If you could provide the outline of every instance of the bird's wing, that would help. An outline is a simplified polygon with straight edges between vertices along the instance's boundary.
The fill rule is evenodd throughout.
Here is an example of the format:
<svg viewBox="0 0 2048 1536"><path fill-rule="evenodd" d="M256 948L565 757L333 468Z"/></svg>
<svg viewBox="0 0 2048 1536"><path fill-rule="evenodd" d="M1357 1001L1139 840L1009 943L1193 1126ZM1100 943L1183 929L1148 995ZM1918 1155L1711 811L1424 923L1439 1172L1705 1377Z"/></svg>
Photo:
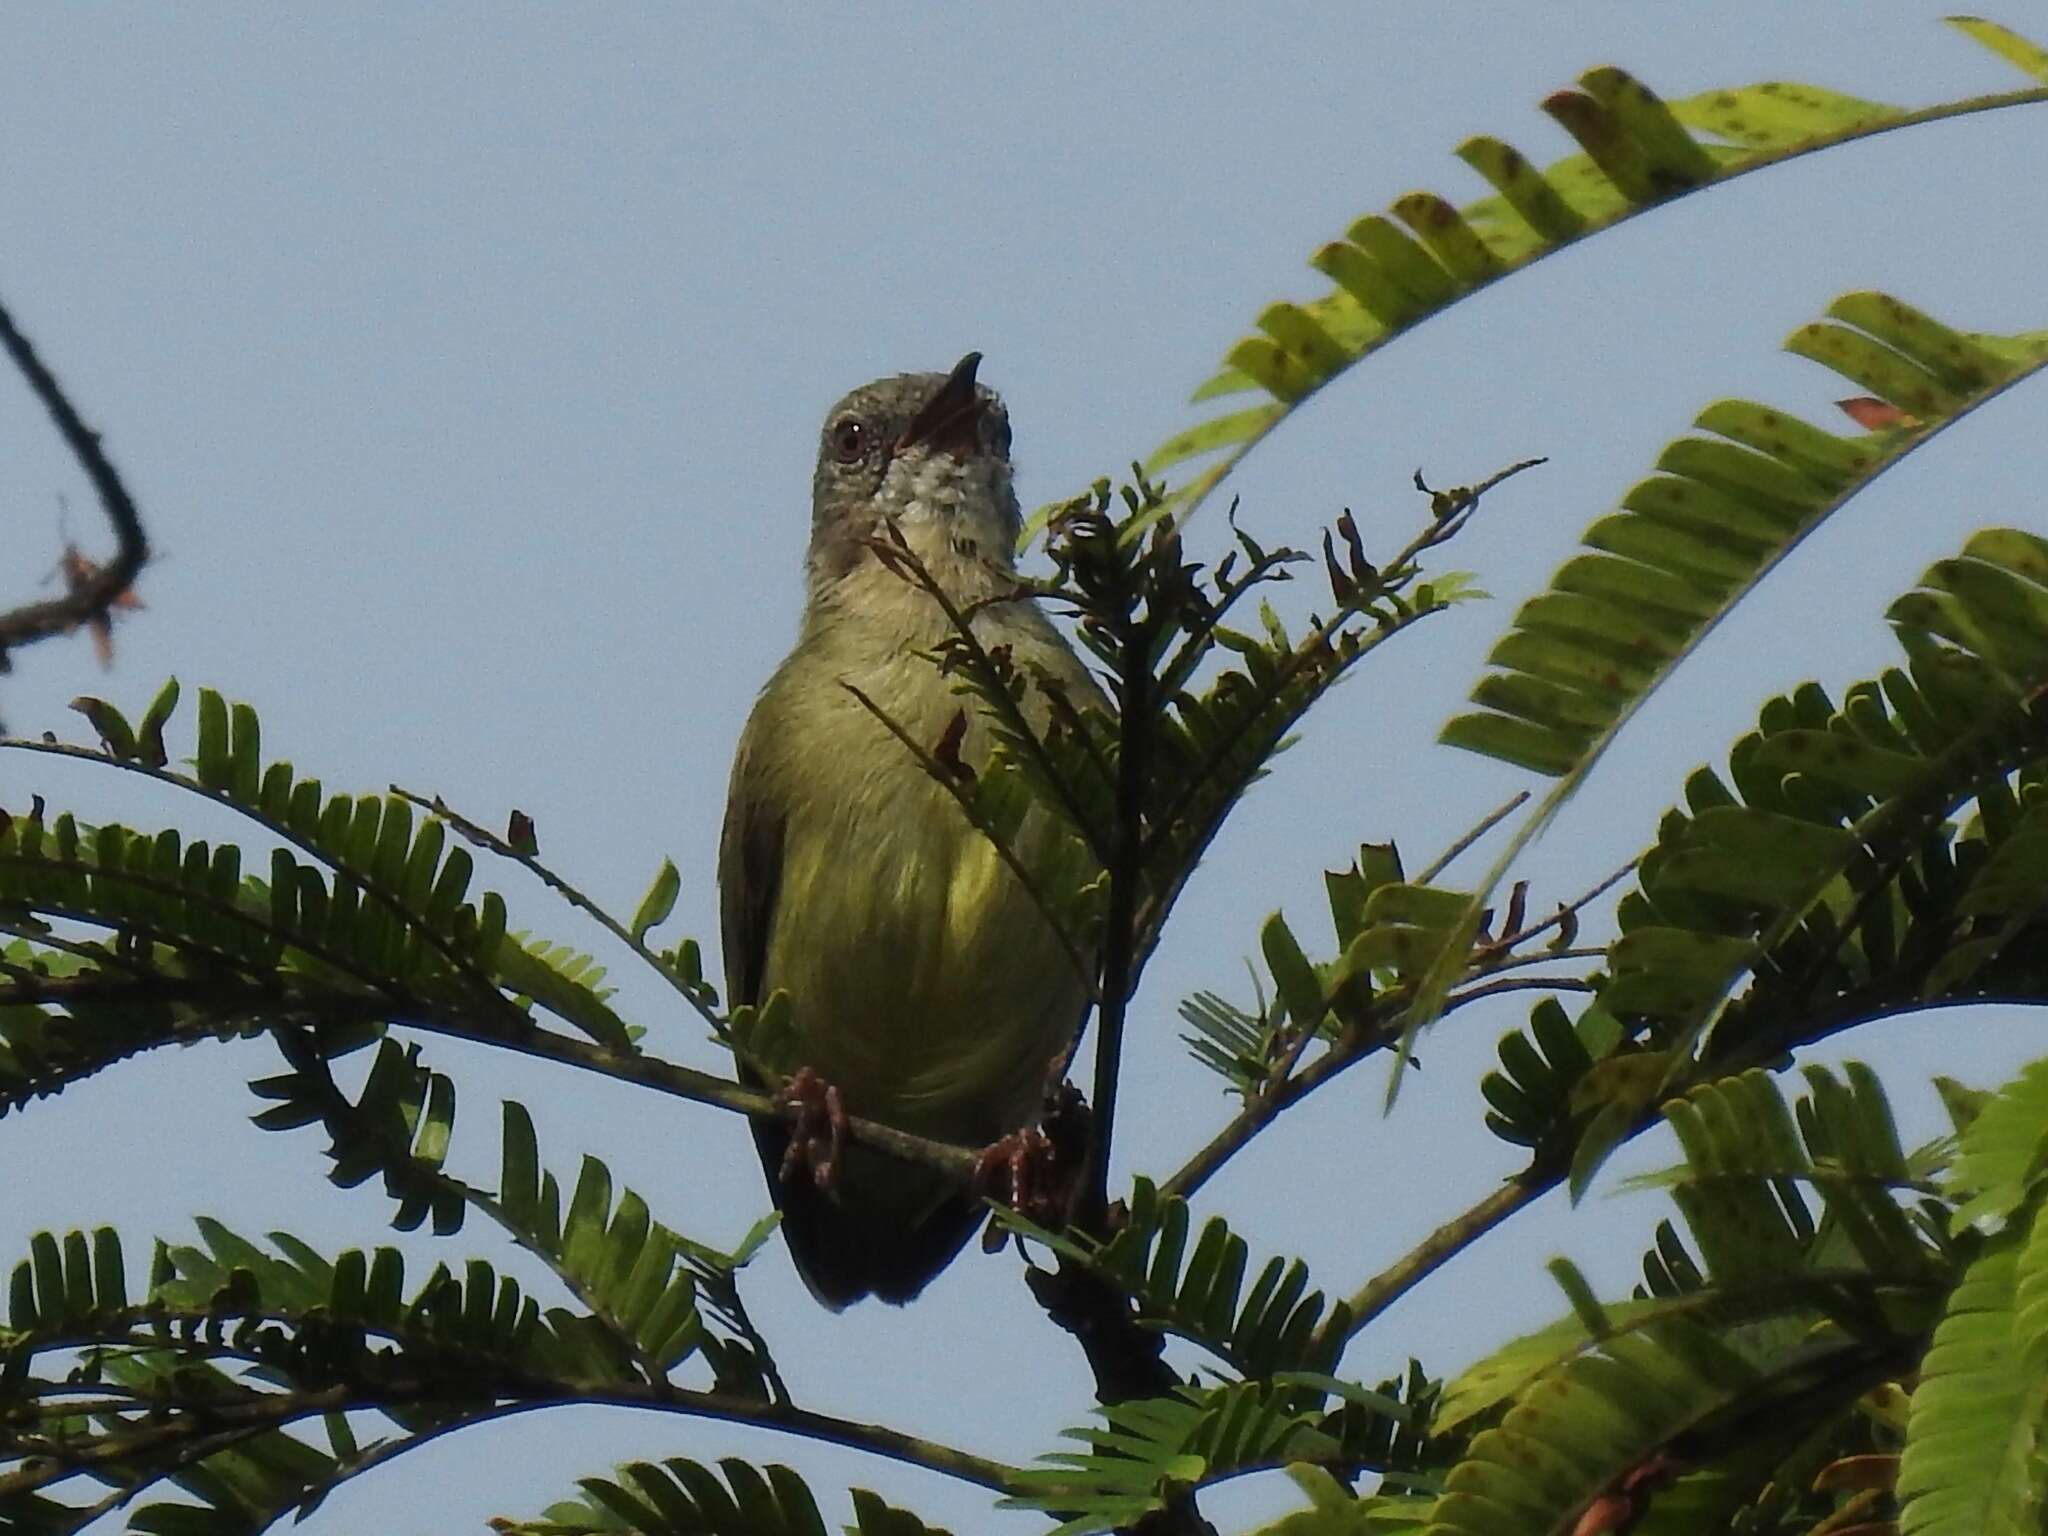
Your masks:
<svg viewBox="0 0 2048 1536"><path fill-rule="evenodd" d="M729 1006L757 1005L762 1001L769 939L781 882L786 815L760 774L748 774L752 730L743 735L732 777L720 843L718 874L722 946Z"/></svg>

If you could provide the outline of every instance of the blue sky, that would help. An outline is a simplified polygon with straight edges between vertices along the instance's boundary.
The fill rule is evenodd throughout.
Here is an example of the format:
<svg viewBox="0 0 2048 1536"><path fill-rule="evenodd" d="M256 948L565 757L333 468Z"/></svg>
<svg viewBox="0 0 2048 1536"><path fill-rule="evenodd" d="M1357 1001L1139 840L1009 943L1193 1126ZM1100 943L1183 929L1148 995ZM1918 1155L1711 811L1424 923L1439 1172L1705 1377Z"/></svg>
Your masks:
<svg viewBox="0 0 2048 1536"><path fill-rule="evenodd" d="M526 809L551 860L622 910L669 855L685 875L676 928L714 938L714 851L729 753L754 691L792 638L816 423L843 390L885 371L943 368L972 347L1010 404L1027 507L1111 473L1196 416L1183 402L1266 300L1321 292L1308 252L1412 187L1478 195L1451 147L1492 131L1548 162L1568 147L1535 103L1595 63L1620 62L1667 94L1790 76L1906 105L2024 83L1917 3L1710 6L784 7L43 8L15 19L0 65L1 294L107 439L160 550L108 677L80 643L24 651L0 698L11 729L84 735L66 700L93 691L138 707L167 672L257 704L270 749L335 787L436 791L489 824ZM1882 137L1663 210L1463 303L1315 399L1236 478L1246 524L1267 540L1303 539L1347 505L1379 549L1401 543L1421 512L1408 475L1457 484L1537 453L1552 464L1501 493L1452 555L1500 599L1433 621L1343 688L1219 841L1155 965L1135 1021L1120 1172L1167 1172L1224 1117L1226 1102L1178 1044L1177 998L1203 986L1241 995L1259 921L1275 907L1322 935L1321 870L1391 837L1419 863L1526 780L1431 743L1513 610L1708 400L1734 393L1829 419L1842 382L1775 349L1840 291L1881 286L1967 328L2047 327L2039 108ZM1650 708L1525 864L1541 903L1574 893L1638 850L1691 765L1719 756L1768 694L1812 675L1840 685L1889 661L1882 605L1976 525L2043 522L2040 388L2006 396L1823 529ZM285 1227L328 1249L385 1240L381 1197L327 1186L316 1135L257 1132L243 1080L273 1069L267 1046L246 1043L140 1060L0 1124L0 1239L14 1253L38 1227L114 1222L137 1243L211 1211L245 1232ZM1024 1459L1083 1416L1090 1394L1076 1350L1030 1309L1011 1260L968 1257L908 1311L814 1309L777 1248L749 1276L799 1400ZM1210 1190L1258 1252L1301 1252L1323 1285L1347 1291L1513 1165L1478 1125L1477 1070L1521 1006L1447 1026L1389 1120L1370 1071L1272 1133ZM841 1514L835 1488L860 1481L965 1531L1032 1528L964 1491L871 1459L675 1419L595 1410L513 1421L446 1440L334 1496L310 1528L438 1531L534 1510L617 1458L680 1454L790 1460ZM428 1057L462 1087L456 1165L491 1176L498 1098L526 1101L555 1168L594 1150L676 1227L730 1242L764 1207L745 1128L723 1114L434 1042ZM1614 1289L1627 1286L1658 1203L1595 1198L1576 1213L1547 1200L1381 1321L1348 1362L1369 1381L1416 1353L1443 1372L1559 1309L1540 1260L1562 1250ZM0 508L14 554L5 602L27 598L68 532L91 551L102 535L88 492L23 389L0 384ZM1914 1129L1934 1125L1916 1080L1934 1067L1989 1085L2031 1053L2015 1019L1950 1013L1905 1019L1837 1046L1896 1066ZM109 776L0 762L0 804L39 791L93 819L198 820ZM626 990L658 1051L715 1066L700 1029L635 981ZM578 943L591 934L507 871L515 922ZM479 1252L531 1274L482 1228L403 1245L421 1260ZM1219 1519L1276 1506L1270 1485L1215 1498ZM1646 1139L1626 1167L1670 1156ZM1221 549L1216 516L1190 537Z"/></svg>

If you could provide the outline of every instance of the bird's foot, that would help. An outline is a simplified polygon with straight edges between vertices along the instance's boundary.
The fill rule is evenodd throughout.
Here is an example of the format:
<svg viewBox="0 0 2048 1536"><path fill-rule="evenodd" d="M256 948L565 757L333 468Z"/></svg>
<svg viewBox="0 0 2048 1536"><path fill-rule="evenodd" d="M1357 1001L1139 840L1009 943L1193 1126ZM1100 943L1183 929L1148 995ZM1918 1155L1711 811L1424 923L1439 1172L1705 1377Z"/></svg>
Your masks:
<svg viewBox="0 0 2048 1536"><path fill-rule="evenodd" d="M828 1193L835 1187L849 1130L849 1119L839 1089L808 1067L802 1067L773 1096L774 1103L783 1110L793 1129L778 1172L781 1180L788 1184L804 1173L819 1190Z"/></svg>
<svg viewBox="0 0 2048 1536"><path fill-rule="evenodd" d="M1051 1200L1053 1146L1046 1133L1034 1126L1009 1134L983 1148L976 1158L971 1181L976 1192L1001 1202L1041 1225L1060 1225L1063 1211Z"/></svg>
<svg viewBox="0 0 2048 1536"><path fill-rule="evenodd" d="M979 1151L971 1180L975 1191L1003 1203L1039 1225L1055 1229L1066 1225L1086 1162L1089 1139L1089 1118L1085 1103L1072 1085L1062 1084L1048 1093L1039 1123L1001 1138Z"/></svg>

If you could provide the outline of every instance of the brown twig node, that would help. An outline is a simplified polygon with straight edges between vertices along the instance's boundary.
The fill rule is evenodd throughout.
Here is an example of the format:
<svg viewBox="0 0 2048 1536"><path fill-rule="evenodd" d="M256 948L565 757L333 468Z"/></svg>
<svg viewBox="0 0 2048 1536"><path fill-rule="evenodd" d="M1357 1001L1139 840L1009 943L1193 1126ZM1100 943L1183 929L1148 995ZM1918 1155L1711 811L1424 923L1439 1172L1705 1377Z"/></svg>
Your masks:
<svg viewBox="0 0 2048 1536"><path fill-rule="evenodd" d="M62 567L68 588L63 596L0 612L0 670L10 650L87 625L92 627L104 662L107 655L105 637L114 607L136 606L129 589L150 554L136 507L102 449L98 435L87 427L4 306L0 306L0 341L46 410L93 486L113 526L118 542L114 558L101 566L67 546Z"/></svg>

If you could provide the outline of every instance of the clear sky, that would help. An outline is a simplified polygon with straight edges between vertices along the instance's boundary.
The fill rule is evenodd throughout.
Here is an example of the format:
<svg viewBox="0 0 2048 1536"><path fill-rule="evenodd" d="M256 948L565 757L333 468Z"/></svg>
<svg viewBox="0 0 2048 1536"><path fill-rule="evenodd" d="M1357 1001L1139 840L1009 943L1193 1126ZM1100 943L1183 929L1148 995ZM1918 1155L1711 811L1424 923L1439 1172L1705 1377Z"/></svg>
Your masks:
<svg viewBox="0 0 2048 1536"><path fill-rule="evenodd" d="M840 392L883 372L944 368L972 347L1011 406L1026 506L1072 492L1196 418L1184 401L1266 300L1323 291L1304 259L1357 216L1419 186L1465 201L1484 189L1449 152L1468 133L1495 132L1547 162L1569 147L1535 103L1595 63L1622 63L1666 94L1793 77L1907 105L2025 83L1937 20L1940 5L1712 4L674 8L648 6L36 7L14 15L0 60L0 293L107 439L160 550L107 677L81 642L24 651L0 698L10 729L85 737L65 701L95 691L138 708L167 672L257 704L270 750L336 787L435 791L489 824L529 811L549 860L624 911L668 854L685 875L676 926L715 943L713 860L729 753L754 691L793 637L816 424ZM1259 920L1283 907L1304 937L1325 935L1320 874L1372 839L1425 860L1526 777L1431 743L1513 610L1705 403L1726 394L1763 398L1826 423L1842 381L1774 349L1842 290L1880 286L1972 329L2048 327L2039 108L1881 137L1665 209L1462 304L1318 397L1237 478L1245 523L1266 540L1301 539L1349 505L1376 549L1396 547L1421 513L1409 473L1460 484L1530 454L1552 462L1494 499L1452 557L1501 599L1435 620L1338 692L1219 842L1158 959L1136 1015L1119 1172L1169 1172L1226 1114L1216 1081L1186 1059L1173 1004L1196 987L1243 996ZM1815 536L1644 716L1525 864L1541 904L1573 894L1638 851L1692 764L1722 755L1767 694L1812 675L1842 685L1891 659L1883 603L1980 524L2042 525L2044 395L2037 385L1999 400ZM328 1187L317 1132L259 1133L243 1080L276 1068L261 1042L147 1057L0 1124L0 1250L16 1255L36 1228L115 1222L138 1248L210 1211L246 1233L285 1227L329 1250L387 1239L381 1195ZM1524 1010L1513 998L1436 1036L1391 1120L1374 1069L1272 1133L1209 1192L1259 1252L1302 1252L1322 1286L1347 1291L1514 1165L1479 1126L1478 1065ZM748 1277L799 1400L1024 1459L1083 1417L1090 1395L1077 1350L1031 1309L1010 1258L967 1257L910 1310L813 1308L777 1246ZM871 1459L673 1418L593 1410L530 1417L454 1436L336 1494L309 1528L429 1533L534 1511L618 1458L739 1454L803 1468L836 1519L850 1479L968 1531L1032 1529L966 1490ZM528 1102L554 1169L597 1151L673 1226L731 1242L765 1206L746 1130L728 1115L434 1041L427 1056L462 1087L455 1166L492 1178L499 1097ZM1567 1251L1613 1291L1626 1288L1660 1205L1595 1197L1576 1213L1548 1199L1362 1337L1347 1366L1370 1382L1416 1353L1441 1373L1561 1309L1540 1260ZM93 552L104 534L84 484L21 387L0 380L0 510L12 555L2 602L24 601L68 533ZM2033 1053L2016 1019L1949 1013L1874 1028L1835 1049L1893 1061L1912 1130L1930 1133L1928 1069L1991 1085ZM0 761L0 804L40 791L90 818L198 825L191 810L102 775ZM715 1067L701 1029L635 980L624 994L657 1051ZM403 1239L418 1266L481 1251L553 1296L545 1277L478 1224L452 1242ZM587 944L589 931L508 870L515 924ZM1220 1519L1278 1507L1270 1484L1210 1501ZM1647 1138L1616 1169L1667 1161L1671 1147ZM1221 549L1219 515L1190 537Z"/></svg>

